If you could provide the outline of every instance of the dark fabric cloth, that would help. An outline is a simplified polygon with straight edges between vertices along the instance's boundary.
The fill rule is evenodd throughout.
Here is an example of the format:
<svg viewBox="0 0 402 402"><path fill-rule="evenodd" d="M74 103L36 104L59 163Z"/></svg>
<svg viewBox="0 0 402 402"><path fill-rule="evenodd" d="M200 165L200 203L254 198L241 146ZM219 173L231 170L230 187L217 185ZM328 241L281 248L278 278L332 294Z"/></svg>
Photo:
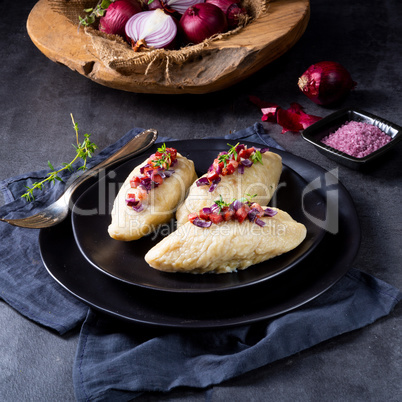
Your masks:
<svg viewBox="0 0 402 402"><path fill-rule="evenodd" d="M0 221L0 297L16 310L30 319L63 334L81 324L85 318L89 307L81 302L66 291L48 274L42 262L38 245L39 230L18 228ZM42 192L35 193L35 201L28 203L20 196L27 191L25 186L31 186L33 182L40 181L46 177L50 170L42 170L37 172L31 172L0 181L0 189L6 203L0 209L0 217L9 219L27 216L34 214L53 202L62 194L71 173L65 170L61 176L65 182L56 181L54 185L46 186ZM88 168L93 167L120 148L132 138L143 130L138 127L129 132L115 143L102 151L94 157L88 160ZM81 163L77 163L73 167L78 168Z"/></svg>
<svg viewBox="0 0 402 402"><path fill-rule="evenodd" d="M160 334L156 331L143 332L134 330L113 329L109 321L101 318L90 311L82 328L75 362L73 375L77 399L81 401L128 400L146 391L161 391L166 392L180 386L203 388L221 382L298 352L338 335L368 325L383 316L387 315L401 297L399 291L388 284L352 268L349 273L323 295L302 307L283 315L265 322L223 330L196 331L183 333L175 331Z"/></svg>
<svg viewBox="0 0 402 402"><path fill-rule="evenodd" d="M216 384L300 351L337 335L363 327L388 314L402 297L399 290L374 277L353 269L333 287L318 298L291 312L265 322L223 330L189 331L164 331L127 328L99 314L71 295L48 274L41 260L38 244L38 230L17 228L0 221L0 297L11 306L29 319L63 334L74 328L81 327L78 349L73 370L73 377L77 400L129 400L146 391L168 391L178 386L205 387ZM15 218L33 214L57 199L64 190L65 184L60 182L37 195L34 202L27 203L19 197L25 190L25 186L46 176L49 171L32 172L2 181L0 185L6 204L0 208L0 217ZM264 130L261 124L257 123L247 129L225 136L229 141L247 140L271 147L281 148ZM95 165L118 149L142 130L135 128L89 161L88 168ZM63 178L68 182L69 172ZM168 141L166 137L158 141Z"/></svg>

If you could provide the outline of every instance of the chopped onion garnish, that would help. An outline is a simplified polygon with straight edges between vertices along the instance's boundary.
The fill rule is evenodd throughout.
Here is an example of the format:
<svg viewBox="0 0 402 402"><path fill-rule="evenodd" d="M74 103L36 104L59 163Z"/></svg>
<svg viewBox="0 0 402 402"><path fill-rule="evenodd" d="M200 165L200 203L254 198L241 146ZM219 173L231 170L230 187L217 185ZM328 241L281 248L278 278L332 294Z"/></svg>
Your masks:
<svg viewBox="0 0 402 402"><path fill-rule="evenodd" d="M212 224L212 222L210 221L206 221L199 218L196 218L191 222L196 226L204 228L210 227Z"/></svg>
<svg viewBox="0 0 402 402"><path fill-rule="evenodd" d="M148 164L144 165L144 166L140 168L140 173L143 174L144 174L145 168L148 168L152 166L149 164Z"/></svg>
<svg viewBox="0 0 402 402"><path fill-rule="evenodd" d="M145 178L141 180L141 184L139 186L141 187L148 192L152 189L152 182L151 178Z"/></svg>
<svg viewBox="0 0 402 402"><path fill-rule="evenodd" d="M258 216L259 212L256 208L252 208L248 213L248 220L249 218L250 222L254 222L255 221L257 216Z"/></svg>
<svg viewBox="0 0 402 402"><path fill-rule="evenodd" d="M135 197L130 197L125 200L128 207L131 207L134 211L139 212L143 210L144 208L143 204L138 200L137 201Z"/></svg>
<svg viewBox="0 0 402 402"><path fill-rule="evenodd" d="M253 162L249 159L244 159L239 163L245 167L249 167L253 165Z"/></svg>
<svg viewBox="0 0 402 402"><path fill-rule="evenodd" d="M269 148L267 147L263 148L260 150L261 155L262 154L265 153L269 151Z"/></svg>
<svg viewBox="0 0 402 402"><path fill-rule="evenodd" d="M238 165L238 170L239 174L244 174L244 170L245 166L241 164Z"/></svg>
<svg viewBox="0 0 402 402"><path fill-rule="evenodd" d="M278 212L268 207L264 211L264 216L267 216L272 217L276 215L277 213Z"/></svg>
<svg viewBox="0 0 402 402"><path fill-rule="evenodd" d="M209 192L213 192L214 191L221 180L220 176L219 178L213 181L212 184L209 189Z"/></svg>
<svg viewBox="0 0 402 402"><path fill-rule="evenodd" d="M255 223L260 226L262 227L265 226L265 222L258 218L256 220L255 218Z"/></svg>
<svg viewBox="0 0 402 402"><path fill-rule="evenodd" d="M211 213L215 213L219 212L219 208L220 209L218 205L215 203L210 207Z"/></svg>
<svg viewBox="0 0 402 402"><path fill-rule="evenodd" d="M199 186L208 185L210 184L207 178L208 177L202 177L196 181L196 185Z"/></svg>
<svg viewBox="0 0 402 402"><path fill-rule="evenodd" d="M243 206L243 204L240 200L236 200L230 205L232 205L234 210L236 211Z"/></svg>
<svg viewBox="0 0 402 402"><path fill-rule="evenodd" d="M136 212L140 212L144 209L144 205L143 204L139 202L140 203L135 206L132 206L133 210Z"/></svg>

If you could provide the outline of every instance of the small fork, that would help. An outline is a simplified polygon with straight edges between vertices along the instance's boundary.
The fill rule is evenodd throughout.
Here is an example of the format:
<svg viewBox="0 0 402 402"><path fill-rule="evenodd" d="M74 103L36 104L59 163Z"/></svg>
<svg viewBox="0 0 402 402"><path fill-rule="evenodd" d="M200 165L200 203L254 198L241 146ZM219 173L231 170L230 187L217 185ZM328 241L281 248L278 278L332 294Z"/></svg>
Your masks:
<svg viewBox="0 0 402 402"><path fill-rule="evenodd" d="M74 192L82 183L98 174L100 171L109 167L114 163L121 162L129 158L139 154L151 147L156 140L158 136L157 130L153 129L148 129L139 134L132 139L118 151L94 167L86 171L75 179L59 199L37 214L25 218L17 219L10 219L0 218L0 220L8 223L12 225L27 228L39 229L53 226L63 221L68 215L70 207L70 200Z"/></svg>

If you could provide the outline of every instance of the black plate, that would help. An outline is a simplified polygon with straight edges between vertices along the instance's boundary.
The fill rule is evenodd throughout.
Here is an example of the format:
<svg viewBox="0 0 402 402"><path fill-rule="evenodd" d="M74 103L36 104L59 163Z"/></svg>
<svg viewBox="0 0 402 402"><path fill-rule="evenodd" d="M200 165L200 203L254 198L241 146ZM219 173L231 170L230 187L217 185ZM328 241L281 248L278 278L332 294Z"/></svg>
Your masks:
<svg viewBox="0 0 402 402"><path fill-rule="evenodd" d="M79 251L73 236L71 222L67 219L61 224L54 227L40 230L39 240L42 259L48 271L57 282L75 296L98 310L131 323L163 327L194 329L203 328L221 328L256 322L273 317L296 308L315 298L333 286L349 269L358 251L360 240L360 228L354 204L347 190L323 169L312 163L285 152L279 152L285 164L299 173L305 180L314 184L322 183L319 191L327 201L327 205L337 208L338 204L343 206L339 210L338 229L335 234L327 233L314 252L298 264L297 268L257 285L225 292L217 292L210 294L171 293L155 291L131 285L106 275L87 261ZM192 146L197 147L202 140L191 141ZM227 141L222 140L220 145L225 146ZM186 141L177 143L178 147Z"/></svg>
<svg viewBox="0 0 402 402"><path fill-rule="evenodd" d="M117 279L139 286L155 290L171 292L208 292L228 290L253 285L269 279L290 269L309 254L321 241L325 233L323 228L314 224L304 213L302 207L303 192L308 183L289 167L284 166L278 189L271 204L287 212L296 220L307 227L307 235L302 244L292 251L239 272L221 275L210 274L200 275L181 273L176 274L161 272L150 267L144 259L146 253L176 227L174 221L160 227L158 231L139 240L131 242L123 242L112 239L106 230L111 221L110 214L116 192L133 168L145 160L144 154L121 165L110 174L97 182L81 195L75 204L72 213L72 223L75 239L83 255L97 268ZM227 149L227 145L221 147L221 142L205 141L195 148L193 142L176 144L179 151L194 161L198 173L203 174L221 149ZM318 192L312 191L304 199L304 204L321 222L325 217L325 200ZM152 154L152 148L147 154Z"/></svg>

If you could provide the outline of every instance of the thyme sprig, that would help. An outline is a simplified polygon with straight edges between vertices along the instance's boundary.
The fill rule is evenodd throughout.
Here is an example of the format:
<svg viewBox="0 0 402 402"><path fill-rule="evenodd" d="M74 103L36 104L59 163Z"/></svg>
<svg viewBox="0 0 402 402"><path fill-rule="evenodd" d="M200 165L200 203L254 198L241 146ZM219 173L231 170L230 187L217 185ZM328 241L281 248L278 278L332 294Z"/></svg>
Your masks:
<svg viewBox="0 0 402 402"><path fill-rule="evenodd" d="M153 160L152 162L155 167L163 167L166 169L164 170L169 170L172 162L170 154L167 150L166 144L164 143L163 142L162 146L157 149L157 153L158 152L162 154L157 160Z"/></svg>
<svg viewBox="0 0 402 402"><path fill-rule="evenodd" d="M253 203L252 199L258 196L256 195L258 194L251 195L247 193L246 193L244 197L240 198L239 201L247 204L250 205Z"/></svg>
<svg viewBox="0 0 402 402"><path fill-rule="evenodd" d="M116 0L99 0L99 1L96 6L92 8L84 9L84 12L89 13L83 19L80 15L79 18L79 26L87 26L91 25L95 22L96 18L104 16L105 13L110 4L114 2Z"/></svg>
<svg viewBox="0 0 402 402"><path fill-rule="evenodd" d="M218 156L218 158L219 162L223 162L225 168L227 165L227 161L231 159L233 154L235 160L237 160L237 156L238 157L236 149L239 144L239 143L233 146L229 143L227 144L230 148L227 153L223 153Z"/></svg>
<svg viewBox="0 0 402 402"><path fill-rule="evenodd" d="M258 150L257 150L252 154L250 156L250 160L254 163L260 162L259 163L263 164L262 159L262 155L260 151Z"/></svg>
<svg viewBox="0 0 402 402"><path fill-rule="evenodd" d="M219 215L224 207L227 207L231 204L226 202L225 202L222 197L222 195L221 194L219 199L214 201L214 202L219 208Z"/></svg>
<svg viewBox="0 0 402 402"><path fill-rule="evenodd" d="M32 187L25 186L28 191L20 196L25 199L29 202L34 200L35 198L33 194L35 190L43 190L44 185L48 182L53 184L57 180L62 182L63 180L59 175L62 171L66 170L73 171L72 165L79 159L83 159L83 165L76 170L86 170L87 160L89 158L91 158L94 152L97 148L96 144L90 141L91 134L85 134L83 142L81 144L79 141L78 125L75 122L72 113L71 117L76 135L76 141L77 145L72 144L76 151L76 155L70 163L63 163L61 168L56 170L53 166L49 160L48 165L52 171L47 174L47 178L39 182L33 183Z"/></svg>
<svg viewBox="0 0 402 402"><path fill-rule="evenodd" d="M222 196L220 193L220 198L214 201L214 202L219 208L219 214L220 214L223 208L228 207L234 202L237 200L235 199L234 197L230 203L224 201ZM247 193L246 192L245 196L239 199L238 200L239 201L250 206L253 202L252 199L256 197L257 195L258 194L251 195Z"/></svg>

